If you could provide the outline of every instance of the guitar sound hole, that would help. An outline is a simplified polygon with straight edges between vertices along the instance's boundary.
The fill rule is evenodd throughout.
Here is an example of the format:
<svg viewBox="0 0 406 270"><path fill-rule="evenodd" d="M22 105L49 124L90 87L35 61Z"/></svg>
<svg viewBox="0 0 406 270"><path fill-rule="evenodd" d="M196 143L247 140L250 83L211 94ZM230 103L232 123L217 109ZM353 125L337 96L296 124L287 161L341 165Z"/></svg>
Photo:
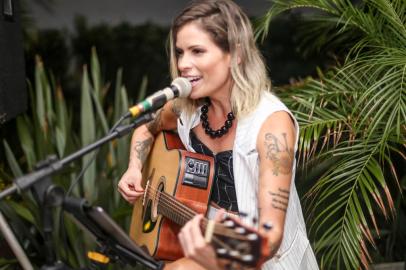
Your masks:
<svg viewBox="0 0 406 270"><path fill-rule="evenodd" d="M152 214L155 221L160 213L159 208L159 205L163 202L160 202L161 198L165 195L161 194L164 192L165 184L166 179L165 176L161 176L159 180L154 198L153 207L153 212Z"/></svg>

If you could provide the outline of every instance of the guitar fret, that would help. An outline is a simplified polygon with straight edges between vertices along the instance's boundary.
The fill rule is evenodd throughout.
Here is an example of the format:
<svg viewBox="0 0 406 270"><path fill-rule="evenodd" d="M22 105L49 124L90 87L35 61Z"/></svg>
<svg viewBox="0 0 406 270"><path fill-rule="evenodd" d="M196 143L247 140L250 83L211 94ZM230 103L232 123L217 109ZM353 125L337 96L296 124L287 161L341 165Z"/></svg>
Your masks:
<svg viewBox="0 0 406 270"><path fill-rule="evenodd" d="M159 199L158 208L158 212L159 212L164 216L174 222L180 225L183 225L187 223L196 213L191 213L191 210L187 208L177 200L169 195L163 192L162 193Z"/></svg>

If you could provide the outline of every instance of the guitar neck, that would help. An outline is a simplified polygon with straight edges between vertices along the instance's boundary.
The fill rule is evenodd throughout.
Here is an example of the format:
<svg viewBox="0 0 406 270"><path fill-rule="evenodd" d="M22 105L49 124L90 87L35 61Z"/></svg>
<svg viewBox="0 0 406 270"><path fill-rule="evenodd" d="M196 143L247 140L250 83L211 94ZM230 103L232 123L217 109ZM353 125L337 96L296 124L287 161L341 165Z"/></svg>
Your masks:
<svg viewBox="0 0 406 270"><path fill-rule="evenodd" d="M158 206L158 212L165 217L169 219L182 227L184 225L198 213L189 208L173 197L163 191L160 195Z"/></svg>
<svg viewBox="0 0 406 270"><path fill-rule="evenodd" d="M175 198L164 192L162 192L159 199L158 206L158 212L166 218L167 218L179 225L182 226L184 225L196 215L199 213L186 206L181 202ZM217 224L214 228L214 234L226 234L231 235L236 238L239 238L239 236L235 235L233 231L223 226L224 225ZM204 232L207 226L208 222L208 218L204 218L200 226L202 231Z"/></svg>
<svg viewBox="0 0 406 270"><path fill-rule="evenodd" d="M231 259L243 265L253 267L257 267L264 262L266 255L270 253L270 250L266 239L263 238L250 228L246 227L242 227L234 221L228 220L233 224L214 224L211 238L211 242L218 256L221 258ZM181 203L182 202L164 192L159 192L158 209L158 213L169 219L182 227L198 213ZM200 225L202 232L205 232L209 222L205 217Z"/></svg>

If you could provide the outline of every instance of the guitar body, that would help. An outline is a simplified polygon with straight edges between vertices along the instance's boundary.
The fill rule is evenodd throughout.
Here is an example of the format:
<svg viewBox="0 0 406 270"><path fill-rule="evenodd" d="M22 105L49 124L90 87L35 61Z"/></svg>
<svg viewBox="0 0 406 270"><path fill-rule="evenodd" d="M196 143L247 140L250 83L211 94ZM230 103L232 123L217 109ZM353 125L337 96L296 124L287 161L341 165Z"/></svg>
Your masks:
<svg viewBox="0 0 406 270"><path fill-rule="evenodd" d="M176 223L170 220L177 220L177 215L182 216L182 209L179 209L169 201L165 199L167 195L174 197L196 213L206 214L214 173L214 162L213 158L200 154L193 153L182 150L183 146L177 134L170 132L162 132L155 138L155 142L148 159L143 167L143 176L142 185L145 190L144 197L137 200L134 205L130 230L130 236L138 245L146 248L152 256L160 260L175 260L184 256L177 235L180 228L179 224L183 224L185 221ZM171 218L171 219L163 217L163 215ZM175 215L176 210L180 212Z"/></svg>

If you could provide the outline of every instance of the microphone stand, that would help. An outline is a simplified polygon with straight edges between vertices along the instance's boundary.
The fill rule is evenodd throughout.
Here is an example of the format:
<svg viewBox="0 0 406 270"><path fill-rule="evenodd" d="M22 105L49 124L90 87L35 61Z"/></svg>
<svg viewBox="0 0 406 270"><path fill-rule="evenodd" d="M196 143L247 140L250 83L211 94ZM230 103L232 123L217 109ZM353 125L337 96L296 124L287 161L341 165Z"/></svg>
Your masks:
<svg viewBox="0 0 406 270"><path fill-rule="evenodd" d="M84 199L72 197L65 197L63 204L64 211L70 213L75 219L82 226L95 237L99 245L98 253L109 258L113 261L126 265L134 266L140 264L148 268L148 269L159 270L163 269L164 265L163 261L155 261L147 252L136 245L129 237L104 211L101 207L92 206ZM93 262L92 266L97 269L98 268L105 269L105 264L99 264Z"/></svg>
<svg viewBox="0 0 406 270"><path fill-rule="evenodd" d="M12 186L0 192L0 200L16 192L20 193L25 190L32 187L34 196L38 202L39 206L42 210L42 222L44 237L46 260L46 264L40 269L48 270L71 269L61 262L56 260L52 238L53 224L52 207L61 206L64 198L64 192L62 188L52 184L50 176L62 170L66 165L92 151L98 148L104 144L127 134L134 129L154 119L154 113L145 113L134 120L131 124L119 126L112 132L95 142L79 150L60 160L53 156L49 157L44 161L38 163L35 171L14 179ZM17 254L18 249L13 249L17 258L20 260L21 265L27 265L25 258L21 254ZM10 242L14 248L14 242ZM26 269L30 269L28 265Z"/></svg>

